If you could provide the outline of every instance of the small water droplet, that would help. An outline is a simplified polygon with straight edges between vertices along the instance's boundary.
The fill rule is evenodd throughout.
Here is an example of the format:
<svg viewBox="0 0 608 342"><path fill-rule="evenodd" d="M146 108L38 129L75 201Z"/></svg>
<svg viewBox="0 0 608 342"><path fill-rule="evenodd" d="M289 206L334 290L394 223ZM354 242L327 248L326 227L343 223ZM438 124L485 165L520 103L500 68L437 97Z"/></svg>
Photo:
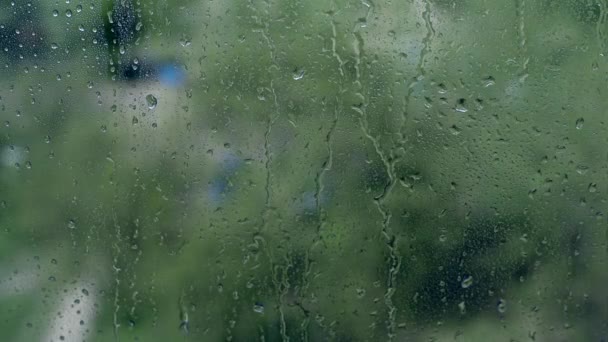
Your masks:
<svg viewBox="0 0 608 342"><path fill-rule="evenodd" d="M265 309L263 304L259 303L256 302L253 307L253 311L260 314L264 314L264 311Z"/></svg>
<svg viewBox="0 0 608 342"><path fill-rule="evenodd" d="M68 222L67 227L70 229L76 229L76 224L75 220L71 219Z"/></svg>
<svg viewBox="0 0 608 342"><path fill-rule="evenodd" d="M443 94L447 93L447 88L444 83L439 83L438 86L438 92L439 94Z"/></svg>
<svg viewBox="0 0 608 342"><path fill-rule="evenodd" d="M467 276L462 280L461 285L461 287L465 289L468 288L473 285L473 277L471 276Z"/></svg>
<svg viewBox="0 0 608 342"><path fill-rule="evenodd" d="M585 165L577 165L576 170L577 173L581 175L583 175L587 173L589 169L589 167Z"/></svg>
<svg viewBox="0 0 608 342"><path fill-rule="evenodd" d="M304 77L305 73L305 71L306 70L297 68L293 71L293 75L292 76L294 80L300 80Z"/></svg>
<svg viewBox="0 0 608 342"><path fill-rule="evenodd" d="M150 94L146 96L146 100L148 108L151 110L155 109L156 105L157 107L158 102L157 98L154 95Z"/></svg>
<svg viewBox="0 0 608 342"><path fill-rule="evenodd" d="M58 9L57 11L56 9L52 11L52 15L55 17L57 17L59 14Z"/></svg>
<svg viewBox="0 0 608 342"><path fill-rule="evenodd" d="M590 183L588 187L588 191L591 193L595 193L597 190L597 184L595 183Z"/></svg>
<svg viewBox="0 0 608 342"><path fill-rule="evenodd" d="M465 314L466 312L466 305L464 301L463 301L459 303L458 306L460 310L461 314Z"/></svg>
<svg viewBox="0 0 608 342"><path fill-rule="evenodd" d="M579 118L578 120L577 118L575 125L576 129L580 129L579 130L583 128L584 122L584 118Z"/></svg>
<svg viewBox="0 0 608 342"><path fill-rule="evenodd" d="M507 310L507 304L506 300L500 298L497 304L497 309L499 313L504 314Z"/></svg>
<svg viewBox="0 0 608 342"><path fill-rule="evenodd" d="M191 41L190 38L186 37L182 37L180 40L180 45L181 43L182 47L187 47L191 45Z"/></svg>
<svg viewBox="0 0 608 342"><path fill-rule="evenodd" d="M484 87L489 87L495 85L495 81L494 77L490 76L487 76L489 77L484 78L482 82Z"/></svg>
<svg viewBox="0 0 608 342"><path fill-rule="evenodd" d="M464 98L460 98L462 99L459 99L455 107L455 111L463 113L468 112L468 110L465 105L466 104L466 100Z"/></svg>
<svg viewBox="0 0 608 342"><path fill-rule="evenodd" d="M68 17L68 18L72 16L72 11L68 9L65 13L66 17Z"/></svg>

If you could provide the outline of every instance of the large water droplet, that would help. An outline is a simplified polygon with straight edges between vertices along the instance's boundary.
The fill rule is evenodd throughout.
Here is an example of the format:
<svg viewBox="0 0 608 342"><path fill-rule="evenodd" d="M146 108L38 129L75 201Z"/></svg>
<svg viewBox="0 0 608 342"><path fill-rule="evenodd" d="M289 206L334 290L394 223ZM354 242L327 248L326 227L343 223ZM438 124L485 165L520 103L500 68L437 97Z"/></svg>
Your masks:
<svg viewBox="0 0 608 342"><path fill-rule="evenodd" d="M158 102L157 98L153 95L152 94L148 94L146 97L146 102L149 109L153 110L157 106Z"/></svg>

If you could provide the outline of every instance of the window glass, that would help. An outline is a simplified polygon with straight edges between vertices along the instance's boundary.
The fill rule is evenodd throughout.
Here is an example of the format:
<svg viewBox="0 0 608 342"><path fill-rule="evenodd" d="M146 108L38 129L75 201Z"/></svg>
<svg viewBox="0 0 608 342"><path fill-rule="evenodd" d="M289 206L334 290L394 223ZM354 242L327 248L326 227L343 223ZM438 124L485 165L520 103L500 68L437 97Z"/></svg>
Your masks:
<svg viewBox="0 0 608 342"><path fill-rule="evenodd" d="M607 261L608 107L608 2L604 0L416 0L394 1L360 0L60 0L0 2L0 330L4 341L603 341L608 338Z"/></svg>

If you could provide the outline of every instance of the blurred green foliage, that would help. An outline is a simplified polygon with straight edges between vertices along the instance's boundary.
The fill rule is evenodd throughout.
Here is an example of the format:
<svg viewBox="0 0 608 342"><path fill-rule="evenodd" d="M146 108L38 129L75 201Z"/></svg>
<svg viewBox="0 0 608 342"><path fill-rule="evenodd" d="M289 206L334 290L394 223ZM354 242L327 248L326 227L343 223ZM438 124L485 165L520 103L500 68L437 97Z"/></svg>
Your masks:
<svg viewBox="0 0 608 342"><path fill-rule="evenodd" d="M445 0L377 1L161 1L107 0L100 2L13 2L0 4L0 275L0 327L5 341L61 340L346 341L527 341L604 341L607 337L608 300L606 295L608 147L606 100L608 5L604 0L536 1Z"/></svg>

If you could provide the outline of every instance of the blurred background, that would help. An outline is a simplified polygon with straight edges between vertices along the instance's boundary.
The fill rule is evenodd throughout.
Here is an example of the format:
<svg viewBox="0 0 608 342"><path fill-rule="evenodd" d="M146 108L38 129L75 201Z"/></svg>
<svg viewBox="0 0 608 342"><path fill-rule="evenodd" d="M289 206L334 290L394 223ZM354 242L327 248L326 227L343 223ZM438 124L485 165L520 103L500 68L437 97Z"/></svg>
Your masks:
<svg viewBox="0 0 608 342"><path fill-rule="evenodd" d="M0 332L5 341L608 341L608 225L606 220L608 181L608 3L603 0L528 1L452 0L371 1L367 0L221 0L64 0L0 2Z"/></svg>

